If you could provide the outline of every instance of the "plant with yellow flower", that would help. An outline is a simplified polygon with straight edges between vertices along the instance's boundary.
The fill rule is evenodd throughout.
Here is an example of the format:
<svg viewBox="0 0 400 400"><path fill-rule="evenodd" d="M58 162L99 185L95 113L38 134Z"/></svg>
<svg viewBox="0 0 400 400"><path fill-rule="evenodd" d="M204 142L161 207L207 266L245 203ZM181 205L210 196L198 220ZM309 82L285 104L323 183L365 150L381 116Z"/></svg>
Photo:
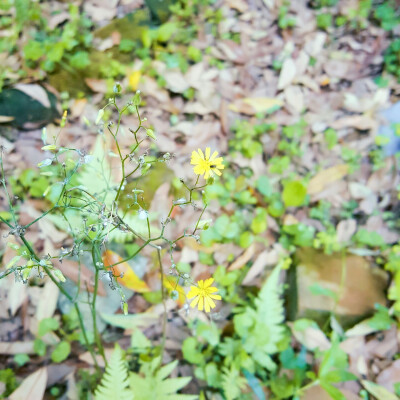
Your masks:
<svg viewBox="0 0 400 400"><path fill-rule="evenodd" d="M187 296L188 300L194 298L190 305L193 309L197 306L201 312L204 308L207 313L217 306L213 300L222 300L220 295L214 294L219 290L215 287L211 286L214 281L213 277L204 281L200 279L197 283L197 286L191 286Z"/></svg>
<svg viewBox="0 0 400 400"><path fill-rule="evenodd" d="M224 169L223 160L222 156L217 158L219 152L214 151L210 157L211 152L210 148L207 147L204 154L201 149L192 152L191 160L191 164L196 166L194 168L194 173L198 175L203 175L206 180L211 177L215 174L219 176L221 175L220 170Z"/></svg>

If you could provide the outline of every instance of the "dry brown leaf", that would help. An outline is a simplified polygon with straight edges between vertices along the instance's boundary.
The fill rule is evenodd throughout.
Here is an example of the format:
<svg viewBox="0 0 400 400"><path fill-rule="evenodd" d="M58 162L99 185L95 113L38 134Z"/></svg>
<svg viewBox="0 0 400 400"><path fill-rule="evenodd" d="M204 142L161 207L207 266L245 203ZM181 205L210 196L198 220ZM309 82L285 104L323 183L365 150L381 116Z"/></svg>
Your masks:
<svg viewBox="0 0 400 400"><path fill-rule="evenodd" d="M165 78L166 83L166 87L171 91L175 93L182 93L186 91L190 86L181 72L179 71L167 70L163 75L164 80Z"/></svg>
<svg viewBox="0 0 400 400"><path fill-rule="evenodd" d="M16 118L13 116L6 116L0 115L0 123L7 123L12 121Z"/></svg>
<svg viewBox="0 0 400 400"><path fill-rule="evenodd" d="M252 243L235 261L228 267L228 271L233 271L241 268L253 257L255 253L256 247L255 243Z"/></svg>
<svg viewBox="0 0 400 400"><path fill-rule="evenodd" d="M34 341L17 341L13 342L0 342L0 354L9 355L19 354L22 353L31 354L35 354L34 345Z"/></svg>
<svg viewBox="0 0 400 400"><path fill-rule="evenodd" d="M93 274L84 264L80 264L76 261L64 259L62 263L54 259L53 264L55 268L60 269L64 276L70 279L75 283L79 283L77 282L80 281L80 287L85 290L87 289L92 293L94 289L93 284L94 277ZM98 286L98 294L101 296L106 296L106 292L103 284L100 280Z"/></svg>
<svg viewBox="0 0 400 400"><path fill-rule="evenodd" d="M260 275L267 266L270 265L271 257L271 253L273 252L266 250L264 250L256 259L243 280L242 285L246 286L247 285L251 285L253 280L259 275Z"/></svg>
<svg viewBox="0 0 400 400"><path fill-rule="evenodd" d="M343 220L339 222L336 228L336 233L338 242L343 243L348 242L355 233L357 229L357 225L356 220L352 219L346 219L348 220Z"/></svg>
<svg viewBox="0 0 400 400"><path fill-rule="evenodd" d="M296 65L292 58L288 58L284 61L280 74L278 84L278 89L281 90L285 88L290 85L293 81L296 75Z"/></svg>
<svg viewBox="0 0 400 400"><path fill-rule="evenodd" d="M46 389L47 379L47 367L43 367L38 370L30 375L22 381L21 385L9 396L9 400L42 400Z"/></svg>
<svg viewBox="0 0 400 400"><path fill-rule="evenodd" d="M317 194L322 191L328 186L334 182L341 179L348 174L349 167L347 164L340 164L321 171L316 174L309 182L307 191L309 195L313 195Z"/></svg>
<svg viewBox="0 0 400 400"><path fill-rule="evenodd" d="M320 295L315 295L310 292L310 286L317 284L323 288L333 291L340 297L335 309L339 315L354 316L361 316L371 312L376 304L386 304L385 292L387 283L386 273L377 269L373 269L365 258L354 255L347 256L343 261L341 254L326 255L313 249L302 249L296 252L299 262L296 268L297 274L297 290L301 295L298 299L298 307L300 315L310 310L317 310L332 311L335 306L335 300L331 297ZM343 268L344 261L346 277L343 287L341 287L341 279Z"/></svg>
<svg viewBox="0 0 400 400"><path fill-rule="evenodd" d="M107 81L104 79L85 78L85 82L86 84L93 92L97 93L101 93L105 94L107 91Z"/></svg>
<svg viewBox="0 0 400 400"><path fill-rule="evenodd" d="M277 107L281 107L283 105L283 101L278 98L256 97L254 98L245 98L237 100L233 103L228 106L229 109L235 112L250 115L254 115L258 113L267 112L267 111Z"/></svg>
<svg viewBox="0 0 400 400"><path fill-rule="evenodd" d="M41 103L44 107L49 108L51 107L51 105L47 94L45 90L42 86L35 84L17 84L14 88L26 94L30 97L36 100Z"/></svg>

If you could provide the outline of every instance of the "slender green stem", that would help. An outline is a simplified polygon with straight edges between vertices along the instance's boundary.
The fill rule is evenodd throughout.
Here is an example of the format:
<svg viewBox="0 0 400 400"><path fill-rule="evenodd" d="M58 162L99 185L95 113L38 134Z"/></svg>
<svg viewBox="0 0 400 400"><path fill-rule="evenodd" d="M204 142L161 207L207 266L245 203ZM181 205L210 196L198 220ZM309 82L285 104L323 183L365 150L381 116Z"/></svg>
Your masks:
<svg viewBox="0 0 400 400"><path fill-rule="evenodd" d="M161 279L161 289L162 301L164 309L163 318L162 328L161 353L161 359L160 364L162 364L162 361L165 348L166 338L166 333L167 313L166 302L165 298L164 285L164 275L162 262L161 257L161 250L159 247L157 250L159 264Z"/></svg>
<svg viewBox="0 0 400 400"><path fill-rule="evenodd" d="M99 366L96 357L88 339L83 321L82 315L79 306L76 301L72 297L53 276L48 266L44 265L43 268L46 273L52 281L64 295L67 299L73 303L78 316L80 326L83 334L84 340L89 351L93 359L95 367L99 370ZM38 262L40 262L39 258L28 242L23 235L19 236L33 258Z"/></svg>

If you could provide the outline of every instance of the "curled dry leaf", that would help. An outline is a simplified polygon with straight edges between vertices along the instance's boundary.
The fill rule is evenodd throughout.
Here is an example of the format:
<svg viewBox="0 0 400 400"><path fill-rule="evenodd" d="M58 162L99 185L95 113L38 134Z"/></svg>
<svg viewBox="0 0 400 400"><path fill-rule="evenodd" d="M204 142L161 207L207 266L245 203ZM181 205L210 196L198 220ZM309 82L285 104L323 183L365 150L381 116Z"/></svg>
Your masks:
<svg viewBox="0 0 400 400"><path fill-rule="evenodd" d="M127 262L121 262L123 259L116 253L110 250L106 250L103 254L103 261L105 268L116 263L120 263L112 268L114 276L117 277L117 281L122 285L130 289L140 293L149 292L150 290L146 282L145 282L139 278Z"/></svg>

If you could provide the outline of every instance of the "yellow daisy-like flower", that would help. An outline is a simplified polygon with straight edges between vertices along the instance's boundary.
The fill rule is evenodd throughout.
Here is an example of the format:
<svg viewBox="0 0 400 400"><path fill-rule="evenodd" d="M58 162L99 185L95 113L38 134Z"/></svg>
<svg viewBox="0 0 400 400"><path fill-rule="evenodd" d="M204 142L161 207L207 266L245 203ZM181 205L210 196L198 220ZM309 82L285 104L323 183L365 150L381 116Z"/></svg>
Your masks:
<svg viewBox="0 0 400 400"><path fill-rule="evenodd" d="M198 152L194 151L192 153L191 160L191 164L196 166L194 168L194 173L198 175L203 175L204 173L204 178L207 179L215 173L216 175L220 176L221 174L220 170L224 169L224 165L222 164L223 158L218 156L218 152L216 151L210 156L211 151L208 146L205 151L205 156L200 148Z"/></svg>
<svg viewBox="0 0 400 400"><path fill-rule="evenodd" d="M221 295L213 294L219 290L215 287L210 286L214 280L213 278L210 278L205 281L201 280L197 282L197 286L191 286L190 290L187 295L187 298L190 299L194 298L190 305L193 309L197 306L201 312L204 308L206 312L210 312L210 310L216 307L216 306L213 300L221 300Z"/></svg>

